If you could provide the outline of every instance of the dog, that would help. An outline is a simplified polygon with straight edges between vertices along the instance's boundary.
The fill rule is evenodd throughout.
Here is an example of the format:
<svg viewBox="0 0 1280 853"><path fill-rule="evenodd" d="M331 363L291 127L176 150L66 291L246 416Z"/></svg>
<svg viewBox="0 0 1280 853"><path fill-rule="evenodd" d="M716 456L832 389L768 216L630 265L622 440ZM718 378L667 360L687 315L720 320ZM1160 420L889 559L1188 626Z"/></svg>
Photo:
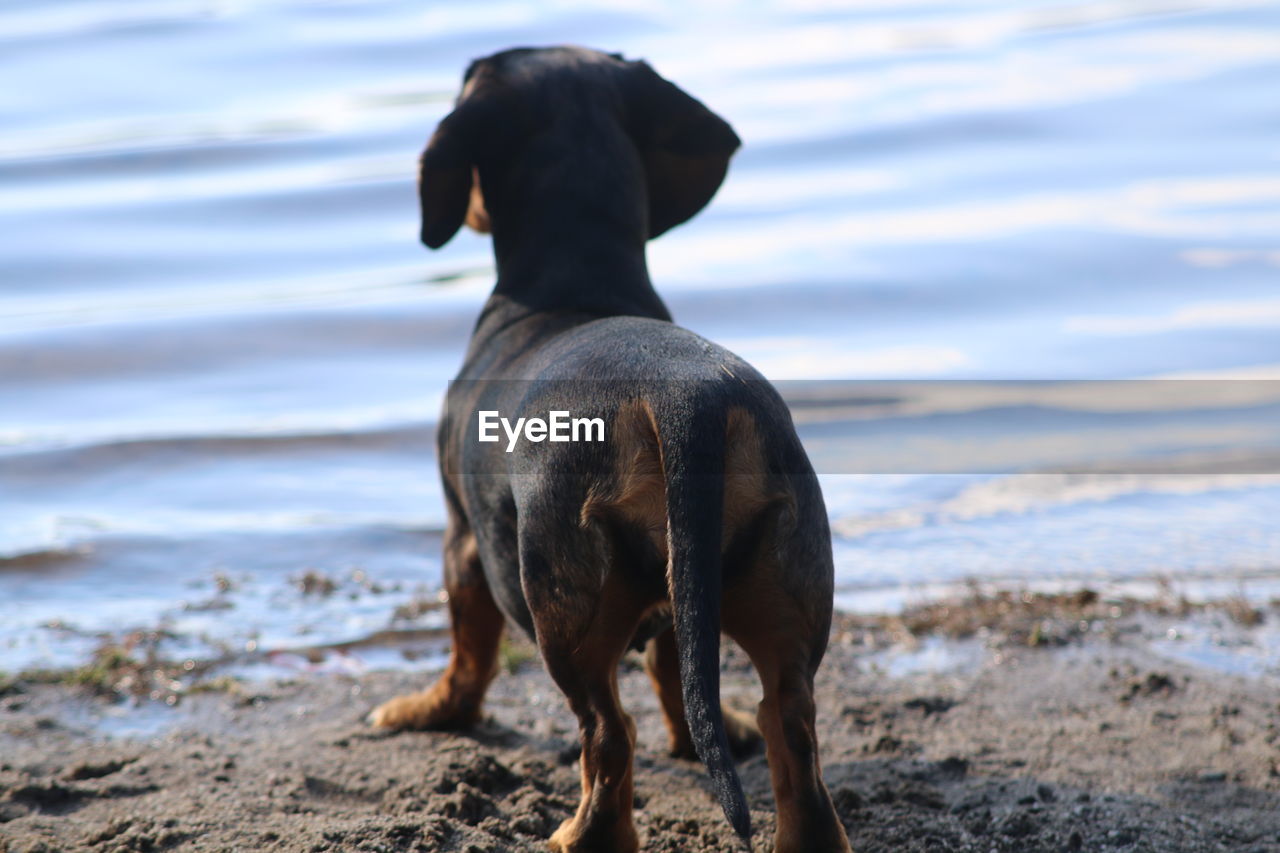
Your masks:
<svg viewBox="0 0 1280 853"><path fill-rule="evenodd" d="M387 701L370 715L374 725L395 729L452 729L477 723L507 622L527 631L580 723L582 795L578 810L549 839L556 851L635 851L639 844L632 818L635 725L619 704L616 670L628 647L641 647L668 726L672 755L701 758L729 823L749 848L750 816L731 751L763 737L777 803L775 850L784 853L851 850L821 776L815 722L813 679L826 650L832 614L833 570L829 529L821 492L783 400L747 362L675 324L646 273L645 242L696 215L718 190L740 141L728 123L642 62L578 47L514 48L470 63L454 110L440 122L420 160L421 240L430 248L442 247L464 223L492 237L498 280L475 326L463 366L447 395L437 441L448 517L443 563L453 639L448 669L429 690ZM719 644L722 631L746 650L764 690L755 722L719 704ZM497 416L519 425L558 411L602 424L603 441L559 441L529 426L497 441L481 437Z"/></svg>

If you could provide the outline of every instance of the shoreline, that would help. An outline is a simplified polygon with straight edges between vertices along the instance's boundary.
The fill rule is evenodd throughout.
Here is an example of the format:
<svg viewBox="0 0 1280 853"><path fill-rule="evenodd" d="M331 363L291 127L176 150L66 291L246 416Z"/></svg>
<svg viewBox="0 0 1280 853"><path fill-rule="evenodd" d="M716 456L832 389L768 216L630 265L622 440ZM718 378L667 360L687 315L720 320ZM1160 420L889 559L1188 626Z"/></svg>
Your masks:
<svg viewBox="0 0 1280 853"><path fill-rule="evenodd" d="M1186 851L1280 851L1280 681L1189 665L1167 653L1172 634L1199 620L1230 643L1232 631L1262 631L1280 615L1229 601L1206 606L1171 600L1119 606L1086 591L1055 596L1008 592L922 606L894 616L837 615L817 689L824 774L856 851L1008 851L1117 850ZM380 733L363 726L363 715L382 700L429 684L432 673L394 671L230 683L184 695L175 707L146 699L132 707L101 697L90 684L10 681L0 686L0 846L3 853L73 850L471 851L544 850L546 837L577 806L576 723L530 647L512 642L490 694L485 721L471 733ZM619 681L624 705L637 721L636 822L646 850L703 853L736 849L698 764L666 757L661 713L637 658L628 655ZM755 850L769 850L773 817L767 765L759 754L738 764L756 827ZM747 710L758 698L754 674L741 651L726 642L722 657L722 692L729 703Z"/></svg>

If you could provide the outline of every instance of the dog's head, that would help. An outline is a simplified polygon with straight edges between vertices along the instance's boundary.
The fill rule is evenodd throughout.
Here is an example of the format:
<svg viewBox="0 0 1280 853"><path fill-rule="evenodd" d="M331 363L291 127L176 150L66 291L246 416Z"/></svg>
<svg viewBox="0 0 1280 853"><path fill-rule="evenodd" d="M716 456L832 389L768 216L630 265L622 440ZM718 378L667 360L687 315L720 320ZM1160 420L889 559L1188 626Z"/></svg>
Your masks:
<svg viewBox="0 0 1280 853"><path fill-rule="evenodd" d="M641 61L628 61L617 55L574 47L511 49L471 63L454 110L441 121L422 156L419 177L423 242L432 249L444 245L464 222L481 232L489 232L492 218L501 217L502 192L562 178L570 169L588 169L599 193L631 189L649 239L691 218L710 201L725 176L729 159L740 143L729 124Z"/></svg>

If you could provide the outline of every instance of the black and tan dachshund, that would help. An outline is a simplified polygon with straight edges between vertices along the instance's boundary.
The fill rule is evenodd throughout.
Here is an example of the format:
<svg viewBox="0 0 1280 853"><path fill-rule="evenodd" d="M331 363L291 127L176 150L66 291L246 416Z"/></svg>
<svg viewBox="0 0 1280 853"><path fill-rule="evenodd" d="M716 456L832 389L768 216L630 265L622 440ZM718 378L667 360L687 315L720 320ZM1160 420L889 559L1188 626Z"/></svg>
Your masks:
<svg viewBox="0 0 1280 853"><path fill-rule="evenodd" d="M694 216L716 193L739 141L730 125L642 62L580 48L511 49L471 63L454 111L443 119L420 160L421 240L438 249L465 223L492 234L498 281L478 320L460 374L448 394L437 443L449 516L443 555L453 643L449 668L430 690L390 700L370 716L379 727L420 729L459 728L477 722L507 621L529 632L581 725L582 798L577 813L554 833L549 845L559 851L635 851L639 841L632 821L634 724L620 705L616 670L628 646L641 646L670 731L672 754L702 759L730 824L749 843L750 817L730 749L763 735L776 799L776 852L849 851L849 844L820 773L812 680L826 650L832 610L833 572L828 523L819 487L783 401L759 373L737 356L674 324L646 273L645 242ZM756 720L720 707L718 642L723 631L748 652L764 690ZM572 441L551 441L545 419L557 412L601 424ZM504 433L494 418L542 420L543 428Z"/></svg>

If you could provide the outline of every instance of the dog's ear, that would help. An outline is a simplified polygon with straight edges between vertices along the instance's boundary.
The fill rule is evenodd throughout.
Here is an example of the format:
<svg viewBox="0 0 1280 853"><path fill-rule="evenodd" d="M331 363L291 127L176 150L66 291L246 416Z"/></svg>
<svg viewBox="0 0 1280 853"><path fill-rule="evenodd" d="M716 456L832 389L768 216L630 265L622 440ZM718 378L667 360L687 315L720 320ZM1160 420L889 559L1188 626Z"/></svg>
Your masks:
<svg viewBox="0 0 1280 853"><path fill-rule="evenodd" d="M440 248L452 238L467 217L473 194L473 175L480 135L483 110L474 101L465 101L441 121L421 156L418 183L421 212L421 241L432 249Z"/></svg>
<svg viewBox="0 0 1280 853"><path fill-rule="evenodd" d="M646 171L649 203L649 237L653 238L692 217L710 201L724 179L730 158L741 143L730 125L700 102L656 73L646 62L631 63L624 91L630 112L632 132L641 153Z"/></svg>

